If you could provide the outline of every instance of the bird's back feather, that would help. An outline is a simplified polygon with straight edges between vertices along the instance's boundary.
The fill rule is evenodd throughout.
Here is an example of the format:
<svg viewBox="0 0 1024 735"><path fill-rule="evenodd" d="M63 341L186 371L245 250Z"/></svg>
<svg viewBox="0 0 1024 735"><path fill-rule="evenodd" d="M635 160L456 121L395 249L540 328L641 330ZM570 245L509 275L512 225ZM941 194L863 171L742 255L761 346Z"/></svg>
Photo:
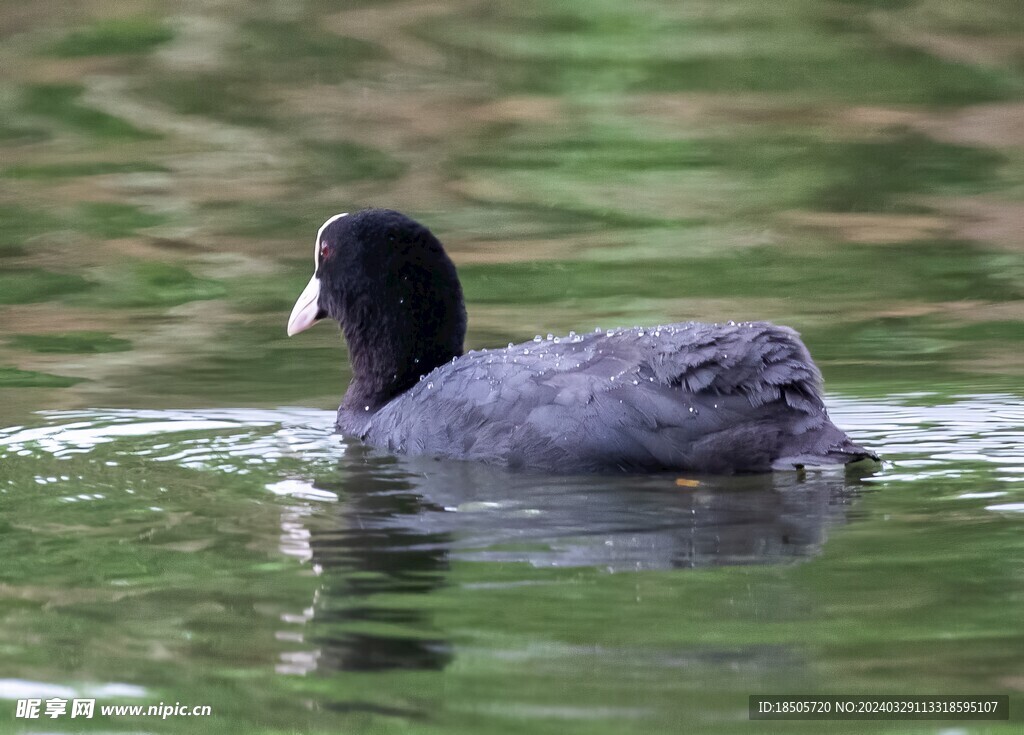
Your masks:
<svg viewBox="0 0 1024 735"><path fill-rule="evenodd" d="M361 416L359 411L339 411L338 429L394 451L505 464L515 467L559 472L687 470L701 472L759 471L812 464L840 464L871 455L830 422L821 397L821 376L795 331L763 322L724 325L692 323L630 329L530 342L499 350L471 352L433 370L418 383L373 414Z"/></svg>

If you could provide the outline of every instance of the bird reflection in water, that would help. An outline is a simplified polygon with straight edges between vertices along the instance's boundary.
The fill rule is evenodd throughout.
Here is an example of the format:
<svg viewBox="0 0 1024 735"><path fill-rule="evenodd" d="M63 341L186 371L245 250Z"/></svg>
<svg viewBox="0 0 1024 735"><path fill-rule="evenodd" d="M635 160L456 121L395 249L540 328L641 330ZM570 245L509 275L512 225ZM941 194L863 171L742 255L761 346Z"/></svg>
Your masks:
<svg viewBox="0 0 1024 735"><path fill-rule="evenodd" d="M321 671L379 671L399 668L424 670L441 669L451 660L450 646L444 641L431 637L429 616L415 607L390 607L372 602L379 595L425 595L445 583L451 539L447 533L418 527L417 518L438 510L416 492L415 478L396 471L380 458L346 463L336 476L316 482L315 488L335 493L340 503L330 507L338 524L332 528L311 528L308 537L309 560L319 570L322 583L312 610L312 635L306 639L319 646L315 667ZM395 629L411 631L407 634L396 633ZM372 632L381 627L390 632Z"/></svg>
<svg viewBox="0 0 1024 735"><path fill-rule="evenodd" d="M450 561L519 562L537 567L586 566L617 572L729 565L791 563L820 553L830 526L843 521L868 469L683 479L671 475L559 477L517 473L474 463L393 457L358 445L349 447L337 471L312 483L313 489L337 494L339 504L330 504L331 524L307 524L310 561L320 571L322 584L309 614L306 641L320 647L308 668L323 673L347 671L374 672L396 669L438 670L452 661L452 645L432 625L429 607L405 599L401 607L379 602L382 597L427 595L448 583Z"/></svg>

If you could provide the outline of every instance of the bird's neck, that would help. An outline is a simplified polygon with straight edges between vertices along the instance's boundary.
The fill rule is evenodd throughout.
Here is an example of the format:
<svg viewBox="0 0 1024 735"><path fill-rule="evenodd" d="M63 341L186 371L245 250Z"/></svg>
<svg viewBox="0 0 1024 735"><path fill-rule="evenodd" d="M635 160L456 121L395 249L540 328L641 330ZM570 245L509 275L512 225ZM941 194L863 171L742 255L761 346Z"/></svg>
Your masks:
<svg viewBox="0 0 1024 735"><path fill-rule="evenodd" d="M424 375L462 354L466 327L466 312L462 291L454 265L435 241L436 249L430 256L430 268L422 262L425 256L386 269L387 275L377 282L376 287L360 286L344 290L339 301L329 312L338 317L348 347L352 371L352 380L342 402L342 408L356 411L373 412L410 388Z"/></svg>
<svg viewBox="0 0 1024 735"><path fill-rule="evenodd" d="M348 348L352 372L352 378L340 407L355 412L373 412L417 383L423 376L463 353L464 321L438 332L438 324L414 324L409 322L388 325L384 319L362 324L346 324L343 331ZM429 340L422 335L430 335Z"/></svg>

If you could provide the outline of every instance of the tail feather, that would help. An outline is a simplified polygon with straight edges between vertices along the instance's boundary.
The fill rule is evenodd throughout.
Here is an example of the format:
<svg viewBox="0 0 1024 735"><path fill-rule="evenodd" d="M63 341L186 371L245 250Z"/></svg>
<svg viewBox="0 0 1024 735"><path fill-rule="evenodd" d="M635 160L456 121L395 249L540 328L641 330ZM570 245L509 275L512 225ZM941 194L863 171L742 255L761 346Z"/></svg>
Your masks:
<svg viewBox="0 0 1024 735"><path fill-rule="evenodd" d="M879 461L878 455L853 441L841 430L829 421L817 430L800 436L771 463L774 470L788 470L822 466L834 466L845 465L864 460Z"/></svg>

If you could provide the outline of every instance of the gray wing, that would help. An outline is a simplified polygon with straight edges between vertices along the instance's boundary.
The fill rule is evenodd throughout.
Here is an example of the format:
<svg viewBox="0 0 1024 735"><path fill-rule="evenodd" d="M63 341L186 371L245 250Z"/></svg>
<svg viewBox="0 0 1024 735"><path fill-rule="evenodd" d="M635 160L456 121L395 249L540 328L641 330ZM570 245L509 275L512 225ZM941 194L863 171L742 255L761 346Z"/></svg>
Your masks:
<svg viewBox="0 0 1024 735"><path fill-rule="evenodd" d="M369 443L396 451L490 462L550 471L649 470L681 469L712 472L765 470L790 460L796 465L811 459L843 461L842 447L850 440L829 422L820 395L820 375L795 331L766 323L718 325L690 323L530 342L501 350L473 352L435 370L372 417L363 436Z"/></svg>

